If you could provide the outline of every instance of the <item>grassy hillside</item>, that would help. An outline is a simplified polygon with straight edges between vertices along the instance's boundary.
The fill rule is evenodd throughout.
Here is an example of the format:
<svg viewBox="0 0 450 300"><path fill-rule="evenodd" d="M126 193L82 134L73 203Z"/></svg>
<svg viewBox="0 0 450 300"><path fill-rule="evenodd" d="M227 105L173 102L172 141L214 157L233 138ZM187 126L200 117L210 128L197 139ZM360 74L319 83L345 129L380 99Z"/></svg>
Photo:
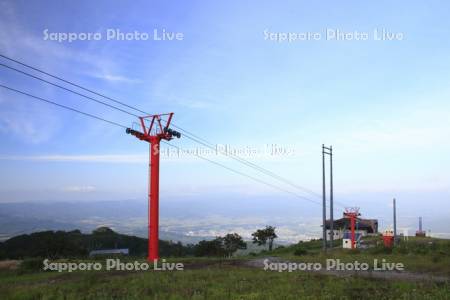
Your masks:
<svg viewBox="0 0 450 300"><path fill-rule="evenodd" d="M257 269L242 267L233 260L216 260L194 259L190 262L186 262L186 271L170 272L159 272L151 271L134 273L130 272L93 272L59 273L39 272L18 274L11 271L0 272L0 292L3 299L160 299L320 299L447 299L450 290L448 284L425 282L388 281L350 277L344 278L299 272L291 273L270 272Z"/></svg>
<svg viewBox="0 0 450 300"><path fill-rule="evenodd" d="M328 258L338 258L345 262L356 261L369 262L375 258L404 263L408 272L424 273L428 272L450 278L450 241L427 238L414 238L402 243L392 251L378 245L379 238L368 238L365 243L374 247L363 250L350 251L336 248L326 254L321 253L321 241L305 242L286 247L281 247L269 253L265 252L229 259L220 258L172 257L168 261L184 263L185 270L181 271L79 271L68 273L42 271L41 262L35 259L22 262L3 262L4 267L0 267L0 294L2 299L186 299L447 299L450 292L449 281L394 279L381 279L362 277L356 272L346 276L334 276L322 273L265 271L261 266L250 266L248 262L257 261L270 256L276 256L285 261L306 262L323 262ZM57 262L86 262L86 259L61 259ZM122 259L127 261L142 260L141 258L130 257Z"/></svg>
<svg viewBox="0 0 450 300"><path fill-rule="evenodd" d="M399 262L405 264L405 271L416 272L430 272L438 274L450 276L450 240L432 238L410 237L408 241L401 240L396 248L390 249L386 249L382 244L380 237L368 237L362 242L370 248L364 249L350 250L341 248L342 242L341 240L335 242L336 247L324 254L322 250L322 242L318 240L307 242L301 242L295 245L275 249L270 255L282 257L290 261L313 262L319 262L324 263L326 259L333 258L337 258L344 262L352 262L356 260L360 262L365 262L372 264L374 259L380 260L384 259L388 262ZM259 256L268 255L264 252L257 255Z"/></svg>

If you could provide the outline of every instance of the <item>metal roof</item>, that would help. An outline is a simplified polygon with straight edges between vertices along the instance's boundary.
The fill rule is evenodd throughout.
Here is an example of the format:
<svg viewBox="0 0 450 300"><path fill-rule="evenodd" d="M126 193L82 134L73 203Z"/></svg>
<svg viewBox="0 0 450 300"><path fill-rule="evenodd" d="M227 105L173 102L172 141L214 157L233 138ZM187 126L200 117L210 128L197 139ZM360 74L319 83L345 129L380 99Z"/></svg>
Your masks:
<svg viewBox="0 0 450 300"><path fill-rule="evenodd" d="M128 255L129 253L129 249L127 248L123 248L125 249L108 249L96 250L90 251L89 256L97 255L112 254L119 254Z"/></svg>

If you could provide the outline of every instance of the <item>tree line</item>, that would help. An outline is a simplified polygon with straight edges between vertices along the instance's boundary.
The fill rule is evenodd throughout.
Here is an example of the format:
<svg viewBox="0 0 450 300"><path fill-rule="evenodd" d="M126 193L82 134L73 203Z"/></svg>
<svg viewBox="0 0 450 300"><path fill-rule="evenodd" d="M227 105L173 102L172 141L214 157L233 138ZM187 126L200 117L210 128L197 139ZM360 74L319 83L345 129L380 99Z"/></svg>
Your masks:
<svg viewBox="0 0 450 300"><path fill-rule="evenodd" d="M67 231L44 231L21 235L11 238L0 244L0 259L21 259L29 257L43 257L51 259L64 258L87 257L92 250L129 248L129 256L144 257L147 255L147 239L143 238L116 233L111 229L107 227L101 227L88 234L81 233L79 230ZM165 257L202 256L231 257L238 249L247 249L247 244L239 234L235 233L230 233L222 237L223 236L219 236L212 240L203 240L196 244L192 244L184 245L180 242L176 242L160 240L159 242L160 256ZM265 228L256 230L252 235L252 242L259 245L267 245L269 250L272 250L274 240L277 236L275 233L275 228L270 225Z"/></svg>

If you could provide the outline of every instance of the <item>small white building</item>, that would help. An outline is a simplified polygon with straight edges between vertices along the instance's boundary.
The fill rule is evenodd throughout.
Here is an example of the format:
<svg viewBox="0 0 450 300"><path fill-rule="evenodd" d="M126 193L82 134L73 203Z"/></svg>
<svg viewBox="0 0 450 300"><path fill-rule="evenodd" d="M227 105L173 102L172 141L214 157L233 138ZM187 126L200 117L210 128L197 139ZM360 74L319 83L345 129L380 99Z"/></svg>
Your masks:
<svg viewBox="0 0 450 300"><path fill-rule="evenodd" d="M343 242L342 247L346 249L352 249L351 240L351 232L352 231L348 230L344 232L343 239L342 238ZM363 233L368 234L363 231L359 230L361 231L355 231L355 235L354 248L359 248L360 246L360 242L362 237L366 235Z"/></svg>
<svg viewBox="0 0 450 300"><path fill-rule="evenodd" d="M365 219L357 218L355 226L355 233L356 233L362 236L378 235L378 220L374 219ZM335 240L339 239L343 239L346 231L351 230L350 225L350 220L344 217L333 221L333 239ZM331 221L326 219L326 229L327 239L330 240L331 236Z"/></svg>
<svg viewBox="0 0 450 300"><path fill-rule="evenodd" d="M129 250L128 248L124 248L122 249L108 249L96 250L90 251L89 255L90 257L94 256L113 255L129 255Z"/></svg>

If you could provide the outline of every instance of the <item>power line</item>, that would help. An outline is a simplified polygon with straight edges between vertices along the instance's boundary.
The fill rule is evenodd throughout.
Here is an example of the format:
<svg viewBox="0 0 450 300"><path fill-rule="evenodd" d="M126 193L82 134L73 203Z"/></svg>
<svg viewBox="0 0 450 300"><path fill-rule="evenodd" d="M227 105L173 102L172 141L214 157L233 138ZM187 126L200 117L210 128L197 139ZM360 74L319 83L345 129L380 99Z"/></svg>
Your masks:
<svg viewBox="0 0 450 300"><path fill-rule="evenodd" d="M36 96L23 91L19 90L0 84L0 87L29 97L33 99L37 100L69 110L101 121L126 129L128 127L123 125L97 116L89 113L84 112L74 108L57 103L53 101ZM252 176L240 171L236 170L225 165L196 154L193 154L199 158L209 162L226 169L232 172L251 179L255 181L273 188L290 194L307 201L320 205L320 203L292 192L293 191L286 190L277 186ZM163 141L162 142L181 151L181 148Z"/></svg>
<svg viewBox="0 0 450 300"><path fill-rule="evenodd" d="M219 151L224 155L241 163L262 173L275 179L316 197L322 198L322 196L308 189L298 185L287 179L279 175L256 164L236 155L227 152L223 150ZM151 115L149 113L118 100L84 87L73 82L52 74L43 70L24 63L4 55L0 54L1 57L51 77L81 89L99 96L147 115ZM138 115L96 99L77 92L26 72L17 69L0 63L0 66L4 67L49 84L88 99L133 116L136 117L140 117ZM174 124L172 126L178 129L184 133L188 139L214 150L217 151L217 150L212 143Z"/></svg>
<svg viewBox="0 0 450 300"><path fill-rule="evenodd" d="M272 184L262 180L229 167L223 164L217 162L213 160L207 158L196 153L192 153L199 158L226 169L232 172L251 179L255 181L273 188L290 194L307 201L320 205L320 203L318 202L288 190L284 189ZM165 144L169 145L169 146L177 149L182 152L181 148L171 144L164 141L161 141Z"/></svg>
<svg viewBox="0 0 450 300"><path fill-rule="evenodd" d="M67 88L39 77L31 74L12 67L4 64L0 63L0 66L14 71L43 82L59 88L77 95L87 99L117 110L132 116L139 117L138 115L129 112L125 110L109 104L105 102L99 100L88 96L83 94Z"/></svg>
<svg viewBox="0 0 450 300"><path fill-rule="evenodd" d="M109 97L105 95L92 90L82 86L73 82L60 77L49 73L40 69L24 63L4 55L0 53L0 57L2 57L18 64L46 75L53 78L61 81L91 93L109 100L135 110L141 113L147 114L149 114L145 112L127 104L115 99Z"/></svg>
<svg viewBox="0 0 450 300"><path fill-rule="evenodd" d="M308 193L316 197L322 198L322 195L315 192L306 188L300 186L280 176L273 172L255 164L245 159L233 154L228 153L224 150L219 151L219 152L231 158L259 171L267 175L275 178L291 186ZM176 128L183 132L185 137L198 143L212 150L217 151L218 149L211 143L194 135L188 131L181 128L172 123L172 127ZM342 207L346 207L346 205L337 201L333 202L337 204Z"/></svg>
<svg viewBox="0 0 450 300"><path fill-rule="evenodd" d="M300 186L280 176L273 172L255 164L243 158L233 154L228 153L224 150L218 150L223 154L233 159L259 171L267 175L275 178L285 183L298 189L306 192L312 195L318 197L322 196L310 190ZM196 138L189 136L186 132L184 133L187 138L192 140L210 149L217 151L218 149L210 144L208 144L205 142L201 141ZM174 125L172 126L184 132L184 130Z"/></svg>
<svg viewBox="0 0 450 300"><path fill-rule="evenodd" d="M34 99L37 100L50 104L81 114L110 124L121 127L126 129L128 127L112 121L110 121L92 114L84 112L74 108L57 103L37 96L35 96L26 92L15 89L4 85L0 84L0 87L15 92L19 94L25 95Z"/></svg>
<svg viewBox="0 0 450 300"><path fill-rule="evenodd" d="M132 116L139 118L140 116L120 108L99 100L65 87L49 81L42 78L29 73L7 65L0 62L0 66L40 81L45 83L59 88L69 92L87 99L117 110ZM140 112L147 115L150 115L150 113L140 110L134 107L120 101L114 99L102 94L83 87L79 85L67 80L26 64L0 54L0 56L24 66L56 79L60 80L69 84L76 87L92 93L114 102L125 106ZM200 136L196 138L201 139ZM178 127L174 125L173 127Z"/></svg>

